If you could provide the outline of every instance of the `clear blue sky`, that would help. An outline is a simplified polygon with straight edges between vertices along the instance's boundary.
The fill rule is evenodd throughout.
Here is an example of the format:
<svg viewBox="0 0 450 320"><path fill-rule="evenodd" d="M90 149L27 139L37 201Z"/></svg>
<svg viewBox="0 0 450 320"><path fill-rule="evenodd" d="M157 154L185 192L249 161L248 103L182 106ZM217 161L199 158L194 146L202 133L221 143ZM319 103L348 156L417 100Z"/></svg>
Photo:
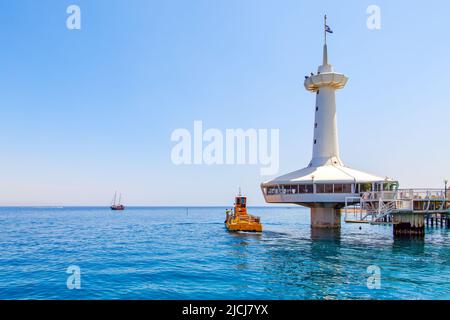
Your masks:
<svg viewBox="0 0 450 320"><path fill-rule="evenodd" d="M187 1L109 0L17 0L0 2L0 138L1 154L0 205L22 204L107 205L115 189L122 191L128 205L192 205L231 204L239 185L249 197L250 204L264 204L258 184L271 177L260 177L259 166L174 166L170 159L172 130L179 128L192 129L194 120L202 120L206 128L280 128L280 175L305 166L311 158L314 108L314 95L305 91L302 84L304 75L315 70L321 61L323 13L327 13L334 33L329 40L330 61L337 71L345 73L350 79L346 88L337 94L338 121L342 159L348 165L369 172L398 179L403 187L442 187L444 177L450 178L449 120L450 116L450 46L448 26L449 1L346 1L345 6L336 1L193 0ZM71 4L79 5L82 13L82 30L69 31L66 27L66 8ZM366 9L371 3L381 7L382 30L368 30Z"/></svg>

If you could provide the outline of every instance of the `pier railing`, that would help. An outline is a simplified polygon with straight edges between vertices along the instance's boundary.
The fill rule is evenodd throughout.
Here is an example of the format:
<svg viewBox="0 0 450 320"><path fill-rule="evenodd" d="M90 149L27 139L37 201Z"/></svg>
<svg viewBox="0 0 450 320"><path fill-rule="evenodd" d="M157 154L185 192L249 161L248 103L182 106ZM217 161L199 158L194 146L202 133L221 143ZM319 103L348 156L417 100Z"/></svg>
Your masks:
<svg viewBox="0 0 450 320"><path fill-rule="evenodd" d="M442 189L400 189L393 191L374 191L361 193L360 197L348 197L345 201L345 205L347 209L346 214L346 221L363 222L384 222L388 221L387 217L393 214L398 214L406 212L411 212L421 214L449 214L450 206L450 192L446 192ZM349 207L353 216L353 220L349 218Z"/></svg>
<svg viewBox="0 0 450 320"><path fill-rule="evenodd" d="M430 198L445 199L445 191L441 189L400 189L393 191L377 191L367 192L361 193L361 197L365 199L402 199L406 200L417 199L428 199ZM447 193L447 201L450 196L450 190Z"/></svg>

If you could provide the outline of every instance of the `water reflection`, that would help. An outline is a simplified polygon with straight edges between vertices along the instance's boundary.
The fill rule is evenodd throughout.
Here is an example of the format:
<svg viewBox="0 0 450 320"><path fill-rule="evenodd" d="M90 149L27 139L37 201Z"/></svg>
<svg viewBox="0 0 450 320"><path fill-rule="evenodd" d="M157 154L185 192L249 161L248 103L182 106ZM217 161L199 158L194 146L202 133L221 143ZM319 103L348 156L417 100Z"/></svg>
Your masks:
<svg viewBox="0 0 450 320"><path fill-rule="evenodd" d="M340 238L341 235L340 230L324 229L311 229L309 234L306 228L303 233L288 234L271 232L270 234L265 233L262 241L264 245L261 262L262 262L263 273L276 280L272 285L285 287L284 296L273 296L274 299L294 295L300 299L324 299L322 298L332 299L338 297L330 288L335 287L337 283L344 283L346 280L341 269Z"/></svg>
<svg viewBox="0 0 450 320"><path fill-rule="evenodd" d="M345 284L349 281L346 278L346 273L342 266L341 255L341 229L315 228L310 229L311 238L310 247L311 257L315 263L315 267L309 269L308 274L310 279L320 279L320 281L312 281L313 285L306 289L307 294L314 298L323 299L338 299L338 294L335 288L341 284Z"/></svg>
<svg viewBox="0 0 450 320"><path fill-rule="evenodd" d="M258 248L262 235L257 233L236 232L232 232L225 230L227 239L226 250L227 252L225 256L229 257L230 263L231 263L230 267L227 271L227 275L234 281L229 280L233 291L237 295L250 290L250 286L249 283L255 273L255 269L258 265L257 261L259 257L258 253Z"/></svg>
<svg viewBox="0 0 450 320"><path fill-rule="evenodd" d="M341 229L339 228L334 229L328 228L312 228L311 226L311 233L310 233L312 242L313 241L328 241L339 244L340 243L341 235Z"/></svg>
<svg viewBox="0 0 450 320"><path fill-rule="evenodd" d="M257 245L262 236L261 234L256 233L236 232L232 232L226 231L230 238L230 244L228 247L228 249L230 256L237 258L237 262L234 267L238 270L245 270L249 266L248 262L250 258L251 252L254 252L254 248L248 248L253 245Z"/></svg>
<svg viewBox="0 0 450 320"><path fill-rule="evenodd" d="M425 250L425 242L423 238L395 238L394 236L394 240L392 243L392 252L395 253L412 254L414 255L423 254Z"/></svg>

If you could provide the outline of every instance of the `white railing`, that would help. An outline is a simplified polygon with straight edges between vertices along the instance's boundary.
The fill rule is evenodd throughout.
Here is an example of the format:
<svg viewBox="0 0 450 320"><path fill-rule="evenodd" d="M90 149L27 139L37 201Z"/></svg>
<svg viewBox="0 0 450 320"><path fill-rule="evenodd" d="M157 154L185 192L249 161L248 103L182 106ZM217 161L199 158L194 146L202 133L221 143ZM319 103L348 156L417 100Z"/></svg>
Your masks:
<svg viewBox="0 0 450 320"><path fill-rule="evenodd" d="M401 189L394 191L382 191L366 192L362 193L358 204L353 206L353 213L356 218L359 215L360 222L381 222L387 216L394 212L409 211L424 213L443 213L450 209L450 205L449 194L445 194L445 190L439 189ZM349 205L354 204L358 197L348 197L345 201L346 209ZM347 211L346 213L346 221L348 220Z"/></svg>

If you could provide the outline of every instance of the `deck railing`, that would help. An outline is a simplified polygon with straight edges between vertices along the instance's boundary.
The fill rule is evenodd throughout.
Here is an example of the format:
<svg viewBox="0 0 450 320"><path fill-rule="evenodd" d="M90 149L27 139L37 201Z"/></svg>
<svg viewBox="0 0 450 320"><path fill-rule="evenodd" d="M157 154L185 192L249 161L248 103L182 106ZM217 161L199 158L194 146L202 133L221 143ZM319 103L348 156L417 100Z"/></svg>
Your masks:
<svg viewBox="0 0 450 320"><path fill-rule="evenodd" d="M399 189L395 191L375 191L362 193L357 203L357 197L347 197L345 201L345 207L351 207L353 203L353 212L354 216L359 216L361 220L366 221L370 219L373 222L378 222L387 216L395 212L399 213L404 212L414 212L424 214L436 213L445 214L449 212L450 208L450 192L446 193L444 189Z"/></svg>
<svg viewBox="0 0 450 320"><path fill-rule="evenodd" d="M387 200L392 199L400 200L425 199L440 199L445 200L446 196L449 202L450 191L447 192L447 196L445 190L441 189L399 189L394 191L374 191L361 193L361 197L365 200L374 200L383 199Z"/></svg>

